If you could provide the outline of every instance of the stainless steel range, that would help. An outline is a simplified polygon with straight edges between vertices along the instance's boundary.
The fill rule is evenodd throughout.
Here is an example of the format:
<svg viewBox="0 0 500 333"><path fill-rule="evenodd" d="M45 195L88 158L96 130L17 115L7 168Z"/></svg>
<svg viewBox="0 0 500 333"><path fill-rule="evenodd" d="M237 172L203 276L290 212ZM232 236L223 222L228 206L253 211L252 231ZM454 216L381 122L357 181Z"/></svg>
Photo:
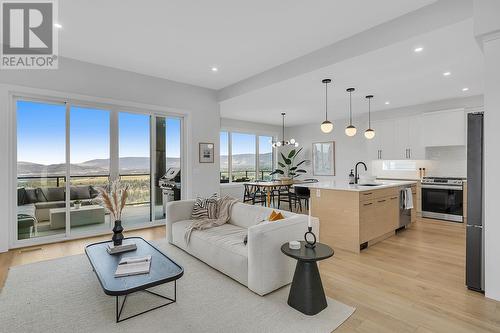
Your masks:
<svg viewBox="0 0 500 333"><path fill-rule="evenodd" d="M422 216L425 217L439 219L456 222L463 222L463 178L441 177L425 177L422 181Z"/></svg>

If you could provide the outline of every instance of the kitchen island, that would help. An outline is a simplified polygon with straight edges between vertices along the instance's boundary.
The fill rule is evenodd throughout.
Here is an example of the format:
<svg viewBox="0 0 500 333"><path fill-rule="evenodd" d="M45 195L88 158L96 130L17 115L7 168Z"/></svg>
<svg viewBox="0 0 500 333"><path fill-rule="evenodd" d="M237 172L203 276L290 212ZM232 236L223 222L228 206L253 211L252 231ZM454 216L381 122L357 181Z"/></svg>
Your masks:
<svg viewBox="0 0 500 333"><path fill-rule="evenodd" d="M311 202L311 214L320 219L320 241L336 249L342 249L358 253L363 249L393 235L400 226L400 192L402 187L411 187L413 195L413 204L416 208L416 181L394 181L374 182L369 184L351 185L346 182L330 181L321 182L296 185L310 188ZM415 209L411 210L411 223L416 219Z"/></svg>

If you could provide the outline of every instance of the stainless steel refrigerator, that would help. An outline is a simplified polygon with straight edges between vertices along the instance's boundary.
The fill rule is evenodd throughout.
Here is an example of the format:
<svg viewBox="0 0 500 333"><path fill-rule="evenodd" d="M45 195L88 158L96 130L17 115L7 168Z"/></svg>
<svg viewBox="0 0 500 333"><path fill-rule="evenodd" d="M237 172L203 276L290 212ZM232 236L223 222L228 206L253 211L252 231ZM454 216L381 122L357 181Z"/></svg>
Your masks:
<svg viewBox="0 0 500 333"><path fill-rule="evenodd" d="M483 117L483 113L470 113L468 116L467 141L467 214L466 237L466 284L469 289L480 292L484 291L484 242L483 219Z"/></svg>

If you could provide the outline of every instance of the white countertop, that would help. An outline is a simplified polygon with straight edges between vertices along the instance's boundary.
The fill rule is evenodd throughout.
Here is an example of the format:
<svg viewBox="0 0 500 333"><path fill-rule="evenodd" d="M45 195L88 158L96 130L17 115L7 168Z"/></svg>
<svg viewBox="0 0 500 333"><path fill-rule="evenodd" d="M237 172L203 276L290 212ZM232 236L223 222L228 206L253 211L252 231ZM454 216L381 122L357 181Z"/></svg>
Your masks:
<svg viewBox="0 0 500 333"><path fill-rule="evenodd" d="M357 192L374 190L399 186L416 184L416 181L397 181L393 180L389 181L376 181L371 183L376 184L381 184L377 186L372 186L352 185L345 181L339 181L333 180L331 181L322 181L315 183L296 184L295 186L300 187L306 187L314 189L321 189L353 191L359 191Z"/></svg>

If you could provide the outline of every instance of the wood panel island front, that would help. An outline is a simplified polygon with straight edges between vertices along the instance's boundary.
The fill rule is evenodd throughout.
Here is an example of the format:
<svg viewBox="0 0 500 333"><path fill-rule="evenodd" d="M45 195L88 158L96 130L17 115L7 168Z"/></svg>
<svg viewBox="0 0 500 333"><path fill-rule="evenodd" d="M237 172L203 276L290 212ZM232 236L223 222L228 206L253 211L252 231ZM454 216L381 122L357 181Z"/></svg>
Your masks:
<svg viewBox="0 0 500 333"><path fill-rule="evenodd" d="M335 181L314 183L300 186L306 186L310 188L311 202L311 214L320 219L320 230L319 235L321 242L327 244L335 249L342 249L358 253L363 249L375 243L394 235L396 230L400 227L400 193L402 188L411 187L413 195L413 203L416 208L416 181L378 182L367 185L353 185ZM416 220L415 208L411 211L411 223Z"/></svg>

